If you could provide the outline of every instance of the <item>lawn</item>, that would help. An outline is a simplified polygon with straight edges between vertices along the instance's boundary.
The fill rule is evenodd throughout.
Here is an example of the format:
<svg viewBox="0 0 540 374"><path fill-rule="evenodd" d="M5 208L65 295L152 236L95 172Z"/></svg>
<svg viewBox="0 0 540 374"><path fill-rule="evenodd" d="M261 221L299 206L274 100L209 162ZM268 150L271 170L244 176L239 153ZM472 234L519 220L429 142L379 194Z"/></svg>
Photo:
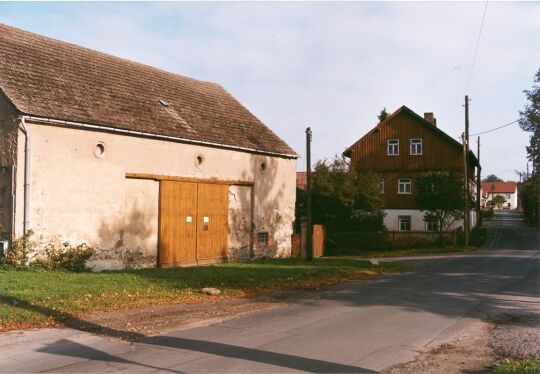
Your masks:
<svg viewBox="0 0 540 374"><path fill-rule="evenodd" d="M279 290L312 289L349 280L366 278L378 274L407 270L407 266L400 264L383 264L374 267L367 261L335 259L317 259L311 262L300 259L266 260L243 263L227 263L202 267L159 269L147 269L123 271L73 273L60 271L17 270L0 270L0 331L28 327L55 325L73 317L77 317L97 311L123 309L152 304L193 303L205 301L259 295ZM204 287L214 287L223 291L221 296L208 296L199 291Z"/></svg>

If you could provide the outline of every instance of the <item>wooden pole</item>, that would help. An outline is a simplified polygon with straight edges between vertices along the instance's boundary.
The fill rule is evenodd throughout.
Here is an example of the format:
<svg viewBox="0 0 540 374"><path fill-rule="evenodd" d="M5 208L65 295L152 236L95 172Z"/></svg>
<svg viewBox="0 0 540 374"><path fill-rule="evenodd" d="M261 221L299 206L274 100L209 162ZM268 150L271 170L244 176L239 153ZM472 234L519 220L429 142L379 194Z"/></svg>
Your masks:
<svg viewBox="0 0 540 374"><path fill-rule="evenodd" d="M481 208L481 176L480 155L480 136L478 136L477 139L477 157L478 161L477 184L476 198L477 212L477 217L478 225L481 226L483 221L482 217Z"/></svg>
<svg viewBox="0 0 540 374"><path fill-rule="evenodd" d="M467 189L468 181L467 160L466 153L466 140L465 133L462 134L463 149L463 153L464 181L465 185L464 189L465 193L464 216L464 234L465 246L468 247L468 212L469 208L468 199Z"/></svg>
<svg viewBox="0 0 540 374"><path fill-rule="evenodd" d="M306 156L307 168L306 179L307 207L306 242L306 254L307 260L312 261L313 259L313 242L312 235L313 231L312 224L312 189L311 182L312 184L311 169L311 148L312 132L310 127L307 127L306 132Z"/></svg>

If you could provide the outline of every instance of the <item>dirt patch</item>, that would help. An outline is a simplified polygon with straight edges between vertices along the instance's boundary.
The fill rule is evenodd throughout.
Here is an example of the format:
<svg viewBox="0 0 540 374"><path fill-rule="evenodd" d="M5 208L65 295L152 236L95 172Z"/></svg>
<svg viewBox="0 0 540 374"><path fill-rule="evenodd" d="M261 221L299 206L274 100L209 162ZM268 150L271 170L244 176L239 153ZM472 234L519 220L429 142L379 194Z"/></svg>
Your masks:
<svg viewBox="0 0 540 374"><path fill-rule="evenodd" d="M523 359L528 358L540 360L540 314L502 314L493 319L497 326L494 331L489 345L500 357L515 359Z"/></svg>
<svg viewBox="0 0 540 374"><path fill-rule="evenodd" d="M121 310L95 313L78 319L73 319L66 322L64 326L93 333L108 338L130 341L136 341L146 337L164 334L182 329L206 325L233 318L264 309L273 308L319 298L328 292L333 292L341 286L337 285L313 290L281 291L262 296L249 298L225 299L218 296L209 296L210 301L191 304L181 304L157 305Z"/></svg>
<svg viewBox="0 0 540 374"><path fill-rule="evenodd" d="M496 362L498 358L489 344L494 328L494 324L485 322L480 325L467 335L449 344L444 344L424 353L422 353L413 361L403 364L393 366L385 370L384 373L393 374L412 374L416 373L437 374L443 373L452 374L458 374L469 372L484 372Z"/></svg>

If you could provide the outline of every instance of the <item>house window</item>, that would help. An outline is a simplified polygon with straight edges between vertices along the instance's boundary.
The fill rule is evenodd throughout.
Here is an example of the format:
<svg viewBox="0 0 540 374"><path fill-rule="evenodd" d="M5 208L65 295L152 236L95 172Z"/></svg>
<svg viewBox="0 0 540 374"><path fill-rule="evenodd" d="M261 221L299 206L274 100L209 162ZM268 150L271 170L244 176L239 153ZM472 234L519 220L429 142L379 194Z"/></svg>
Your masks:
<svg viewBox="0 0 540 374"><path fill-rule="evenodd" d="M411 231L411 216L399 216L399 231Z"/></svg>
<svg viewBox="0 0 540 374"><path fill-rule="evenodd" d="M510 198L510 194L507 194L506 197L507 200L511 199Z"/></svg>
<svg viewBox="0 0 540 374"><path fill-rule="evenodd" d="M416 139L411 139L410 142L410 154L413 155L422 155L422 139L418 138Z"/></svg>
<svg viewBox="0 0 540 374"><path fill-rule="evenodd" d="M399 179L398 182L398 193L401 194L411 194L411 179Z"/></svg>
<svg viewBox="0 0 540 374"><path fill-rule="evenodd" d="M381 178L380 183L380 192L381 194L385 192L385 187L384 178Z"/></svg>
<svg viewBox="0 0 540 374"><path fill-rule="evenodd" d="M437 232L438 230L438 222L435 220L430 220L426 221L426 230L432 232Z"/></svg>
<svg viewBox="0 0 540 374"><path fill-rule="evenodd" d="M399 155L399 139L390 139L387 141L388 149L388 155Z"/></svg>

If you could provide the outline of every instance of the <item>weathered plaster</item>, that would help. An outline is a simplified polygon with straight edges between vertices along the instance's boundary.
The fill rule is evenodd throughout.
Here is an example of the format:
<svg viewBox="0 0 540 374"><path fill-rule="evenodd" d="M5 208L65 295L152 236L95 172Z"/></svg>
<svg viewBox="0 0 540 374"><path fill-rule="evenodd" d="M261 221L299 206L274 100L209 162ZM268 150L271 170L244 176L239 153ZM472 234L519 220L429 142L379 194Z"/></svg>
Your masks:
<svg viewBox="0 0 540 374"><path fill-rule="evenodd" d="M253 232L265 231L269 232L270 242L266 255L290 257L292 226L294 218L296 160L266 156L249 153L114 134L28 123L27 126L32 137L32 181L30 215L30 225L42 243L59 240L68 241L75 245L84 242L96 249L98 253L89 263L97 269L107 268L156 266L158 215L157 211L159 183L151 180L135 180L124 177L127 172L156 174L207 179L245 180L255 182L253 187L230 186L229 256L233 259L250 257L251 223L255 226ZM94 157L94 145L102 141L106 147L105 157L101 158ZM204 163L199 168L195 164L195 157L200 154L204 155ZM22 233L22 215L17 218L17 231ZM266 162L266 170L262 173L259 165ZM253 188L253 207L250 189Z"/></svg>

